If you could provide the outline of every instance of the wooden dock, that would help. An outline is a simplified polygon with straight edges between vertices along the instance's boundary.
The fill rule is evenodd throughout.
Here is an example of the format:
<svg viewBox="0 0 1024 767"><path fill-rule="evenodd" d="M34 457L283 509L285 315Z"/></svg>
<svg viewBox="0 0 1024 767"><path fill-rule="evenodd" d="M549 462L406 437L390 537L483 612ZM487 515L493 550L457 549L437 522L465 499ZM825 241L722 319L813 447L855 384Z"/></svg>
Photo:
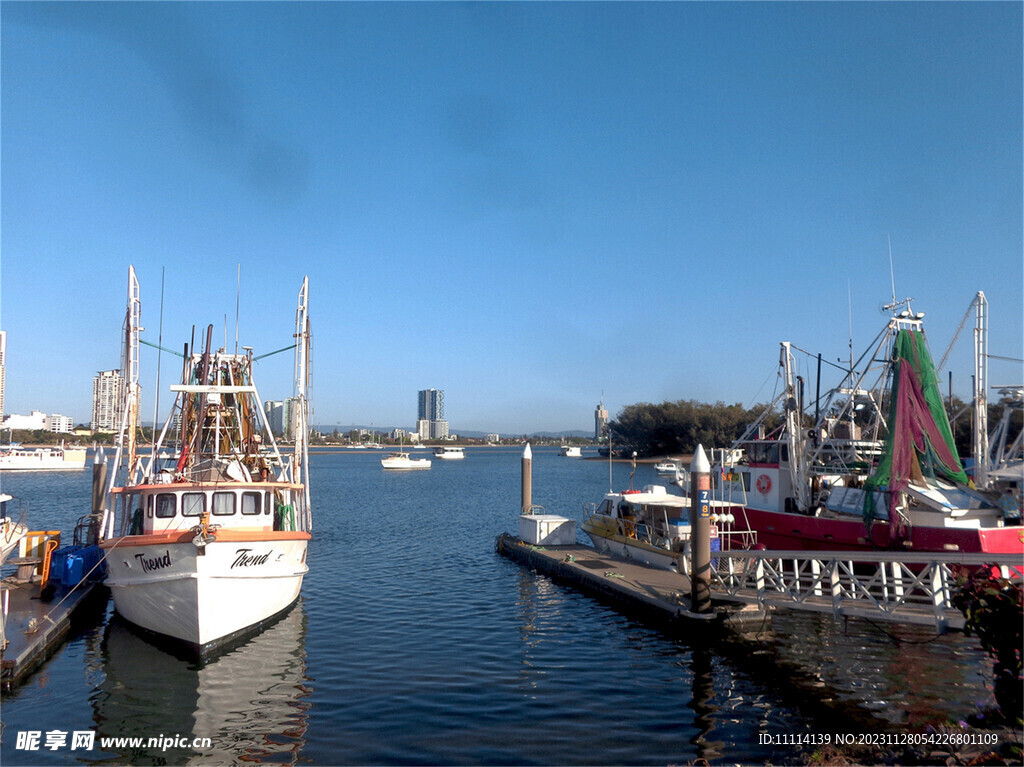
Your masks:
<svg viewBox="0 0 1024 767"><path fill-rule="evenodd" d="M7 643L0 654L0 687L6 690L18 684L56 651L71 629L76 620L104 609L109 593L106 587L94 582L83 582L71 590L58 586L50 599L46 601L40 600L40 583L7 578L0 585L7 596L7 613L4 632Z"/></svg>
<svg viewBox="0 0 1024 767"><path fill-rule="evenodd" d="M690 580L685 575L611 557L584 545L540 546L529 544L512 535L503 534L496 540L496 551L516 562L593 595L610 601L625 609L643 613L646 618L667 627L708 632L722 632L740 635L763 630L770 620L766 611L738 600L713 598L711 614L698 614L690 611Z"/></svg>

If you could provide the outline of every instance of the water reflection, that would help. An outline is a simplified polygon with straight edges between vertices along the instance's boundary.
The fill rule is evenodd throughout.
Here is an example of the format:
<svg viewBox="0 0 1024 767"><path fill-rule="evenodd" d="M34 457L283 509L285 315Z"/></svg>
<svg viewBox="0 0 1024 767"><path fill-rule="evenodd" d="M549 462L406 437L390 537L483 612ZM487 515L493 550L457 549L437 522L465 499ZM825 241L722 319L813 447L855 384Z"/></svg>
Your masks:
<svg viewBox="0 0 1024 767"><path fill-rule="evenodd" d="M848 621L840 625L829 617L779 611L773 615L774 633L773 652L781 661L794 663L841 702L852 704L872 717L906 728L920 728L961 718L972 711L975 701L984 707L991 699L985 674L990 667L974 639L955 633L937 636L931 628L876 624L870 621ZM865 726L872 726L871 719L865 718Z"/></svg>
<svg viewBox="0 0 1024 767"><path fill-rule="evenodd" d="M306 615L301 601L278 622L243 644L200 664L172 655L140 637L119 620L111 619L104 638L103 655L105 677L92 697L97 737L141 738L144 745L124 745L108 750L116 760L134 764L264 762L296 764L304 746L308 723L311 691L305 660ZM178 742L164 748L148 745L148 738L188 738L189 744ZM209 746L191 741L208 737Z"/></svg>
<svg viewBox="0 0 1024 767"><path fill-rule="evenodd" d="M712 702L714 698L713 656L710 650L703 646L691 646L692 697L688 705L695 713L693 723L699 732L689 741L694 745L698 758L710 761L721 756L723 752L723 744L718 741L713 741L708 738L715 729L715 716L720 709Z"/></svg>
<svg viewBox="0 0 1024 767"><path fill-rule="evenodd" d="M716 670L714 650L703 646L695 647L632 621L626 615L526 570L518 576L517 607L519 646L518 688L534 712L542 713L532 728L532 736L575 743L569 751L576 760L582 752L593 763L622 763L644 753L643 763L677 763L721 758L730 748L721 738L723 692L728 697L734 685ZM582 614L571 606L577 602L588 615L585 628L571 625ZM723 713L739 733L751 724ZM651 657L663 659L653 671L647 665Z"/></svg>

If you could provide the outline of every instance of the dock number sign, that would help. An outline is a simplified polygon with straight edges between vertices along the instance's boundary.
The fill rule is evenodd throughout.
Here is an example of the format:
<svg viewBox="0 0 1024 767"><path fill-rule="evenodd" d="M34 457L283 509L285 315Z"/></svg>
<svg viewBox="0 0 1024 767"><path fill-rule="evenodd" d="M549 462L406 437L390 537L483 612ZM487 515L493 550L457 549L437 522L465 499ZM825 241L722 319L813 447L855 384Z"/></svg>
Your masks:
<svg viewBox="0 0 1024 767"><path fill-rule="evenodd" d="M698 495L699 517L705 519L710 517L710 476L706 474L697 475Z"/></svg>

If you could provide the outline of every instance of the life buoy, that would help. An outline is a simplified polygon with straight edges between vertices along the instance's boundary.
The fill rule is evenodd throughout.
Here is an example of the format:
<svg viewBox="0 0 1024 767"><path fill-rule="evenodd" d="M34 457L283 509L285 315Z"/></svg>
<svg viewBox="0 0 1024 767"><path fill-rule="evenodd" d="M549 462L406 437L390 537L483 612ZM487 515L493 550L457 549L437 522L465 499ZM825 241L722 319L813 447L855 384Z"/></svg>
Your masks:
<svg viewBox="0 0 1024 767"><path fill-rule="evenodd" d="M756 489L762 494L768 494L771 488L771 478L766 474L761 474L756 481Z"/></svg>

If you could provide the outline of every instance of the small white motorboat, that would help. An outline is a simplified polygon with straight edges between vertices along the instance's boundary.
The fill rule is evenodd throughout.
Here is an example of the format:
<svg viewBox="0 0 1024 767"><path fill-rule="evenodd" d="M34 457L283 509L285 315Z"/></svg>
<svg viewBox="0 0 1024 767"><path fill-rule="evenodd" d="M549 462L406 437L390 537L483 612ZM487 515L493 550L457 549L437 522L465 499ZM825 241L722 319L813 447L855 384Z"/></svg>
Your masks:
<svg viewBox="0 0 1024 767"><path fill-rule="evenodd" d="M440 460L460 460L465 458L465 452L463 447L436 447L434 450L434 457Z"/></svg>
<svg viewBox="0 0 1024 767"><path fill-rule="evenodd" d="M430 469L432 464L431 460L424 458L412 458L410 455L403 452L391 453L388 457L381 459L381 464L384 469L393 470L405 470Z"/></svg>
<svg viewBox="0 0 1024 767"><path fill-rule="evenodd" d="M677 570L680 555L688 556L690 534L689 511L690 502L688 498L670 494L664 486L647 485L642 491L609 492L599 505L590 504L585 510L582 530L590 537L597 551L638 561L666 570Z"/></svg>

